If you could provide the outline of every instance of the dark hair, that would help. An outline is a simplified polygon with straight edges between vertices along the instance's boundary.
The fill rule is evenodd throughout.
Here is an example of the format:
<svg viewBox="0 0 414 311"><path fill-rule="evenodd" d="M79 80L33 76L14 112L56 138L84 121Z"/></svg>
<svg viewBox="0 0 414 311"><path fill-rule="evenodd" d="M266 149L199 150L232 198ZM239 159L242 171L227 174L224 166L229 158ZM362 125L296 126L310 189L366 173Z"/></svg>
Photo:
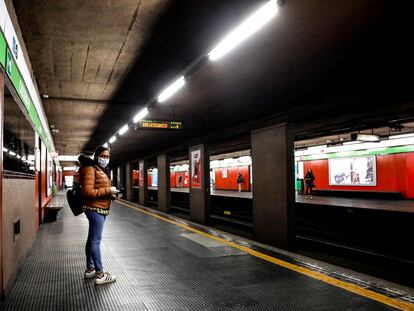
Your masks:
<svg viewBox="0 0 414 311"><path fill-rule="evenodd" d="M109 147L106 147L102 145L98 146L95 150L94 155L95 158L99 157L97 156L104 151L110 151Z"/></svg>

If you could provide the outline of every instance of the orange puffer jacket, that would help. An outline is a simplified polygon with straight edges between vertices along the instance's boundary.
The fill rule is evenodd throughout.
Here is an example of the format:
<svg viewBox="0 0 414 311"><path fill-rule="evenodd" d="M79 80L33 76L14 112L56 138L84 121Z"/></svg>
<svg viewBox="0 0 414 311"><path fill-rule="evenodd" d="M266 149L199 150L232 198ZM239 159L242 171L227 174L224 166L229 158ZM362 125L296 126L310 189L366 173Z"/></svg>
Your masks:
<svg viewBox="0 0 414 311"><path fill-rule="evenodd" d="M104 209L109 209L111 201L111 182L105 172L99 168L92 162L87 161L87 165L83 158L80 164L84 164L80 171L80 181L82 189L83 189L84 205L95 208Z"/></svg>

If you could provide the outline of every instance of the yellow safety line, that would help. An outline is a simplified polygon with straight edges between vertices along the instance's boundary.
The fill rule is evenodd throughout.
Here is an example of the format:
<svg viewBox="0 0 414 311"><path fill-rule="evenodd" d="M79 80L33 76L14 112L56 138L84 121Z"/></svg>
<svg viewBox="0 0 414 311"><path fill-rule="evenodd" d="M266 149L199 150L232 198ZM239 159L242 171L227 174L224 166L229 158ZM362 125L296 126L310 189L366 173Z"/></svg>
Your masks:
<svg viewBox="0 0 414 311"><path fill-rule="evenodd" d="M358 286L354 284L345 282L315 271L293 264L287 262L270 256L226 240L222 238L209 234L180 223L147 211L141 208L129 204L122 200L118 200L119 203L143 213L185 229L225 244L245 252L253 256L272 263L305 275L340 288L380 302L387 305L403 310L414 310L414 305L412 304L395 299Z"/></svg>

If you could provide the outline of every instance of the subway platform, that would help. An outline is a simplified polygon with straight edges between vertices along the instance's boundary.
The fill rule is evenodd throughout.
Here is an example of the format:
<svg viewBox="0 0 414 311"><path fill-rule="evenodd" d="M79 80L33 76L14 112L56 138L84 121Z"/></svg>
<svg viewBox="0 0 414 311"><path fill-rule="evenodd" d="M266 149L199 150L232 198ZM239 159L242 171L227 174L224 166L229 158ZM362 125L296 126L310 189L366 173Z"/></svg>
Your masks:
<svg viewBox="0 0 414 311"><path fill-rule="evenodd" d="M287 252L281 251L226 234L123 201L114 203L105 225L102 252L105 269L119 277L116 282L95 287L92 280L84 280L84 246L87 234L87 221L84 215L74 218L66 204L55 222L42 225L6 300L0 303L0 310L303 310L414 310L411 293L398 289L394 289L378 280L365 280L313 262L304 258L298 258Z"/></svg>

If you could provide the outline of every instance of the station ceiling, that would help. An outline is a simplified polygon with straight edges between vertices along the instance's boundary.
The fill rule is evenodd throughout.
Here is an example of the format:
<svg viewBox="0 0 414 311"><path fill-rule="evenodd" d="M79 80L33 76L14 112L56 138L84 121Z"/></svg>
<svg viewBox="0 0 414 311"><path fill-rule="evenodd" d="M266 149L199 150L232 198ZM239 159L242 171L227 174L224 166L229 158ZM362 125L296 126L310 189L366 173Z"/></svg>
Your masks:
<svg viewBox="0 0 414 311"><path fill-rule="evenodd" d="M112 145L112 154L116 161L130 160L197 142L197 137L204 137L206 141L213 142L227 138L230 143L237 140L231 136L243 137L252 129L278 122L289 122L294 124L296 138L301 140L319 136L383 126L413 119L414 100L411 77L414 69L410 0L405 2L370 0L346 1L340 0L287 0L273 20L246 42L219 61L205 64L192 74L184 88L165 103L155 105L147 118L184 121L185 130L178 132L162 132L154 130L130 130ZM104 143L192 62L207 53L223 36L265 1L241 0L201 0L51 1L18 0L14 4L41 93L50 97L42 99L48 121L61 131L53 137L59 154L76 154L82 151L92 151L96 145Z"/></svg>

